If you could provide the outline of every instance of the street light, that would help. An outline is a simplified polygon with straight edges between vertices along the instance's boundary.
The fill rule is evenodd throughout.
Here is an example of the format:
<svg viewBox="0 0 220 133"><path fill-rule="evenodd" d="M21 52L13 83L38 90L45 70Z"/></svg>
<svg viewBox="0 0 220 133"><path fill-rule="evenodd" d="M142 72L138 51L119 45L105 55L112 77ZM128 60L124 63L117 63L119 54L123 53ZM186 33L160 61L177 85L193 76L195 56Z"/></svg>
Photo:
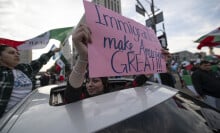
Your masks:
<svg viewBox="0 0 220 133"><path fill-rule="evenodd" d="M157 32L161 31L162 33L162 35L158 36L158 40L160 41L162 48L167 49L168 49L167 46L168 45L167 42L167 38L166 34L164 30L158 30Z"/></svg>
<svg viewBox="0 0 220 133"><path fill-rule="evenodd" d="M136 4L136 12L140 13L141 15L145 16L145 12L147 14L149 18L146 21L146 26L148 27L152 27L152 28L155 32L156 36L157 34L156 25L164 21L163 13L162 11L156 14L155 15L154 6L154 1L152 0L151 4L150 4L152 15L152 16L149 15L142 4L141 4L139 0L136 0L138 4L137 6ZM162 30L163 34L162 35L158 37L159 41L160 41L161 45L164 49L167 49L167 39L165 31L164 24L163 25L163 32Z"/></svg>

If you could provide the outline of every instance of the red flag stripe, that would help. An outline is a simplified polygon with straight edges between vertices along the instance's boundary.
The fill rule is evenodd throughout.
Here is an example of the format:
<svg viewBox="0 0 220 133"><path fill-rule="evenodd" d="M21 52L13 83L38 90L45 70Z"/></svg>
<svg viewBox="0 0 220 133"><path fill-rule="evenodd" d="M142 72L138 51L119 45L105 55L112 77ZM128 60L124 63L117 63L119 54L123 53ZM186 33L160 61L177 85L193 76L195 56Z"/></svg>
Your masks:
<svg viewBox="0 0 220 133"><path fill-rule="evenodd" d="M214 36L208 36L202 40L201 43L212 42L214 41Z"/></svg>
<svg viewBox="0 0 220 133"><path fill-rule="evenodd" d="M2 38L0 38L0 42L1 46L2 44L10 46L15 48L20 45L24 43L26 41L16 41L8 39Z"/></svg>
<svg viewBox="0 0 220 133"><path fill-rule="evenodd" d="M210 43L206 42L204 43L200 43L197 47L197 49L201 49L201 48L206 46L209 47L213 47L220 46L220 44L218 43L212 43L208 42Z"/></svg>

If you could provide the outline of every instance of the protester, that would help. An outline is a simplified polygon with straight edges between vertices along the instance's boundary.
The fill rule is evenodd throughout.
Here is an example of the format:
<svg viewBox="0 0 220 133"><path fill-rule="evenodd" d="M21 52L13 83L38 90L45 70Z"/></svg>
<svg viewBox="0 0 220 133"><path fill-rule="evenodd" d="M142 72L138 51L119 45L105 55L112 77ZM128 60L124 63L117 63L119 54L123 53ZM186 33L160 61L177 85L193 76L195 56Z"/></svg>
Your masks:
<svg viewBox="0 0 220 133"><path fill-rule="evenodd" d="M159 75L161 80L161 84L169 86L175 88L176 81L174 76L173 76L171 72L167 72L165 73L160 73Z"/></svg>
<svg viewBox="0 0 220 133"><path fill-rule="evenodd" d="M56 75L53 71L51 74L51 84L56 84L57 78L56 79Z"/></svg>
<svg viewBox="0 0 220 133"><path fill-rule="evenodd" d="M174 75L173 77L171 65L172 61L171 55L168 54L166 57L166 62L167 72L161 73L159 73L153 74L153 78L149 79L153 82L154 82L164 85L169 86L175 88L176 81Z"/></svg>
<svg viewBox="0 0 220 133"><path fill-rule="evenodd" d="M36 74L38 73L42 66L48 62L51 56L53 56L55 52L59 51L60 49L58 48L45 54L41 55L41 57L37 60L33 61L29 64L19 64L19 52L15 48L2 44L0 44L0 117L6 112L7 112L11 109L27 95L30 93L34 86L33 85L34 79Z"/></svg>
<svg viewBox="0 0 220 133"><path fill-rule="evenodd" d="M73 43L75 44L75 47L79 55L75 65L73 68L72 72L70 74L69 78L69 82L67 86L67 88L65 92L65 98L67 102L71 102L79 100L84 98L87 97L104 93L105 88L106 89L104 84L108 84L107 83L107 78L88 78L88 75L87 78L86 83L87 93L83 93L86 91L84 91L82 86L85 76L86 70L88 63L88 53L87 44L91 43L91 32L89 28L85 25L80 25L79 27L75 29L75 31L72 36Z"/></svg>
<svg viewBox="0 0 220 133"><path fill-rule="evenodd" d="M169 86L175 88L176 81L174 76L172 75L171 62L172 59L171 56L167 56L166 62L167 62L166 66L167 68L167 72L163 73L159 73L159 76L161 80L161 84Z"/></svg>
<svg viewBox="0 0 220 133"><path fill-rule="evenodd" d="M215 103L220 101L220 77L217 73L212 71L210 62L203 60L205 61L201 61L199 69L196 70L192 75L192 81L195 88L197 92L201 97L202 98L206 100L208 100L209 99L213 101L208 103L209 104L219 109L220 109L220 107L215 106L218 105Z"/></svg>
<svg viewBox="0 0 220 133"><path fill-rule="evenodd" d="M67 103L76 101L88 97L97 95L102 94L109 91L108 88L108 79L105 77L93 78L89 78L88 74L85 77L86 69L87 71L88 59L88 51L87 44L88 46L91 42L91 32L89 28L85 25L81 25L75 29L75 31L72 36L73 44L75 44L75 47L79 55L75 65L72 70L70 74L68 84L64 94L65 95L65 99ZM132 84L132 86L137 86L141 85L146 82L147 78L145 76L141 75L136 78ZM83 86L83 83L86 78L86 87ZM161 51L165 54L169 54L166 50Z"/></svg>
<svg viewBox="0 0 220 133"><path fill-rule="evenodd" d="M40 81L40 85L43 86L49 85L50 80L50 76L49 72L44 72L46 73L43 73L39 79Z"/></svg>

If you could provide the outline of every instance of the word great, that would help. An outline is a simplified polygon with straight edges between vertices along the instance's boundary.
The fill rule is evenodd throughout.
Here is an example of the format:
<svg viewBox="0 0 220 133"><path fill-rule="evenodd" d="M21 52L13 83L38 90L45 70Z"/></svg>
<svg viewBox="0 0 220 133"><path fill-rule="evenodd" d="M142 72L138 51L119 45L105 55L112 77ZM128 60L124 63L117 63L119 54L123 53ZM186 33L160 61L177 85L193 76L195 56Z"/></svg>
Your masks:
<svg viewBox="0 0 220 133"><path fill-rule="evenodd" d="M106 49L112 49L116 51L112 53L111 60L111 67L114 72L119 74L124 73L128 73L133 71L138 72L146 72L153 71L160 72L162 68L161 59L164 59L164 57L160 52L154 51L148 48L145 48L142 39L138 50L138 51L133 50L133 45L127 38L125 34L123 40L116 40L116 38L104 37L103 47ZM117 59L122 57L126 57L126 60L120 61L121 63L119 66Z"/></svg>

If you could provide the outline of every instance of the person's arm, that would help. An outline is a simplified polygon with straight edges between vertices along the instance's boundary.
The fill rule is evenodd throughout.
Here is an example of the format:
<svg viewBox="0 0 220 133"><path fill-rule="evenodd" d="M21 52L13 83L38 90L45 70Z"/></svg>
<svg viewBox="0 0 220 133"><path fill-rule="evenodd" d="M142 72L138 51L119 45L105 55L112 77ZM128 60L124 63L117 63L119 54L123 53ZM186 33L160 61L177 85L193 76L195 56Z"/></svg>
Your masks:
<svg viewBox="0 0 220 133"><path fill-rule="evenodd" d="M196 72L195 71L192 75L192 82L195 89L198 94L202 97L206 96L205 95L202 89L203 88L201 83L200 82L201 79L199 78L201 78L199 74Z"/></svg>
<svg viewBox="0 0 220 133"><path fill-rule="evenodd" d="M89 61L78 59L76 62L76 63L71 72L69 76L69 81L70 85L74 88L80 88L78 87L82 86L85 76L87 66L88 62Z"/></svg>
<svg viewBox="0 0 220 133"><path fill-rule="evenodd" d="M60 48L57 48L53 50L48 52L49 53L42 54L38 59L31 62L30 65L32 69L34 75L38 73L42 67L44 65L45 65L56 52L60 51Z"/></svg>
<svg viewBox="0 0 220 133"><path fill-rule="evenodd" d="M68 79L68 83L65 91L64 94L66 102L68 103L72 102L77 101L84 98L83 89L82 85L85 78L86 69L88 64L88 53L87 44L91 42L91 33L89 29L86 25L81 25L77 27L72 35L73 46L74 44L77 51L79 55L77 59L76 63L71 72Z"/></svg>
<svg viewBox="0 0 220 133"><path fill-rule="evenodd" d="M72 36L72 40L74 45L75 45L76 51L77 51L79 55L75 65L72 70L69 77L69 84L74 88L80 88L80 86L82 86L84 79L85 74L88 63L88 48L87 46L90 42L91 44L91 32L89 28L85 25L80 25L80 26L76 28Z"/></svg>

